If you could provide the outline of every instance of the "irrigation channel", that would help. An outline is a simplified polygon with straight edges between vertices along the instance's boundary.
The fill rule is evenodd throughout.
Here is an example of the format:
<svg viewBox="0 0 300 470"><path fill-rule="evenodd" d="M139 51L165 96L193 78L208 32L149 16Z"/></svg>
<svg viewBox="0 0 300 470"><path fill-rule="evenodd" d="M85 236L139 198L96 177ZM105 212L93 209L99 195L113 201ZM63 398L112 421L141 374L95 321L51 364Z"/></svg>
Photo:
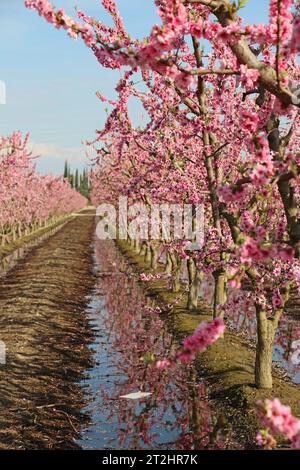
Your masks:
<svg viewBox="0 0 300 470"><path fill-rule="evenodd" d="M71 220L39 245L33 247L0 281L0 340L6 344L6 364L0 364L0 449L166 449L239 448L234 431L226 421L219 406L207 396L205 384L198 375L193 365L185 366L178 365L175 370L161 371L153 366L153 356L162 357L177 347L179 341L161 317L149 312L148 306L154 301L147 297L134 269L113 242L97 240L95 233L95 212L87 210Z"/></svg>

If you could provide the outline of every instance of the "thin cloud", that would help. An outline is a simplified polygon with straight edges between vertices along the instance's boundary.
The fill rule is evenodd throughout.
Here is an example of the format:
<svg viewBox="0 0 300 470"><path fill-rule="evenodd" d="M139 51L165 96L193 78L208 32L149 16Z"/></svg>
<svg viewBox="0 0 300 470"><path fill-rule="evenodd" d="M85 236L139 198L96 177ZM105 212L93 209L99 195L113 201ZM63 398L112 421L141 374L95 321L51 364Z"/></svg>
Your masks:
<svg viewBox="0 0 300 470"><path fill-rule="evenodd" d="M80 147L70 147L58 146L54 144L48 143L31 142L29 148L31 149L34 156L40 156L41 158L46 157L46 158L50 157L57 161L58 160L63 161L67 159L71 162L75 161L76 162L82 162L86 159L85 154L85 150L84 146Z"/></svg>

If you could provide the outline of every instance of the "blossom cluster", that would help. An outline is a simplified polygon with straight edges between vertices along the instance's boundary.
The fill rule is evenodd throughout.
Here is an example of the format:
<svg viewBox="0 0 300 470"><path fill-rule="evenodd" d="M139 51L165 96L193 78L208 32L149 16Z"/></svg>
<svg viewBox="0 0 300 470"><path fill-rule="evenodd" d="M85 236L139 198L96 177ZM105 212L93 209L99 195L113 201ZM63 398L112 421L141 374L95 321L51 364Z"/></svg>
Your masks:
<svg viewBox="0 0 300 470"><path fill-rule="evenodd" d="M281 0L279 3L278 0L270 0L270 8L269 12L270 22L269 31L271 35L274 42L278 43L278 37L281 42L286 43L290 38L292 34L293 28L292 19L293 21L292 7L295 2L292 0ZM280 10L278 10L278 2L280 6Z"/></svg>
<svg viewBox="0 0 300 470"><path fill-rule="evenodd" d="M293 28L293 32L291 40L291 51L294 52L300 52L300 18L298 15L294 21Z"/></svg>
<svg viewBox="0 0 300 470"><path fill-rule="evenodd" d="M295 279L299 295L300 295L300 261L296 261L293 267L293 275Z"/></svg>
<svg viewBox="0 0 300 470"><path fill-rule="evenodd" d="M288 406L282 405L280 401L276 398L272 400L265 400L265 402L260 401L257 403L258 407L258 416L261 423L267 431L261 431L257 436L257 441L259 445L269 448L272 448L276 446L276 441L273 436L280 435L291 441L291 448L300 449L300 420L293 416L291 412L291 408Z"/></svg>
<svg viewBox="0 0 300 470"><path fill-rule="evenodd" d="M183 350L177 353L177 360L180 360L182 362L191 362L195 358L197 353L201 353L205 351L208 347L219 339L223 335L225 330L225 326L224 322L221 318L217 318L210 322L203 321L192 335L188 337L184 340L183 346Z"/></svg>
<svg viewBox="0 0 300 470"><path fill-rule="evenodd" d="M293 248L290 246L284 246L280 244L275 244L271 246L267 246L254 239L249 237L244 243L241 248L240 253L240 258L242 263L249 265L253 264L254 261L265 261L271 258L277 257L285 261L293 261L295 253Z"/></svg>
<svg viewBox="0 0 300 470"><path fill-rule="evenodd" d="M249 68L245 65L241 65L240 68L240 74L241 84L246 90L250 90L254 88L259 78L259 72L255 69L251 69Z"/></svg>
<svg viewBox="0 0 300 470"><path fill-rule="evenodd" d="M93 31L93 29L90 24L83 25L72 18L65 13L64 9L55 10L52 4L47 0L25 0L25 6L38 12L40 16L43 16L46 20L48 22L52 24L56 27L65 29L71 38L76 39L80 34L83 39L85 43L88 47L93 47L96 43Z"/></svg>
<svg viewBox="0 0 300 470"><path fill-rule="evenodd" d="M182 349L176 353L175 357L165 358L157 360L155 363L156 368L163 370L173 367L177 362L188 363L193 361L198 353L203 353L208 347L214 343L224 334L225 328L224 322L221 318L217 318L211 322L202 322L190 337L189 335L184 341Z"/></svg>

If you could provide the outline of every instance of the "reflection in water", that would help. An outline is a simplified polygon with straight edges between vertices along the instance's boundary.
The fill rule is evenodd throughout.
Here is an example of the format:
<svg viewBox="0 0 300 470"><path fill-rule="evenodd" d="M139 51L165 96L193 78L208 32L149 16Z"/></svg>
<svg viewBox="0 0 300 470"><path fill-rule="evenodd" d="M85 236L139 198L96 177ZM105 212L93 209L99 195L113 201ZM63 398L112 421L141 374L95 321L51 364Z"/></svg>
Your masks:
<svg viewBox="0 0 300 470"><path fill-rule="evenodd" d="M275 362L280 366L287 370L288 375L292 378L293 382L300 384L300 366L299 355L294 354L295 352L294 343L300 340L300 325L299 318L294 318L290 316L285 316L281 321L280 328L276 338L276 340L273 357ZM298 348L299 351L299 345Z"/></svg>
<svg viewBox="0 0 300 470"><path fill-rule="evenodd" d="M95 245L95 261L99 281L89 306L88 315L96 337L93 347L93 353L96 364L83 382L83 386L91 401L86 410L91 415L91 424L82 434L78 443L85 449L190 449L235 447L229 433L225 434L222 415L212 412L211 404L205 395L205 385L198 381L193 365L178 365L170 370L162 371L154 366L153 357L162 358L176 347L174 340L167 331L163 322L158 315L146 313L145 304L150 302L145 296L133 273L127 274L130 269L112 242L96 240ZM148 398L133 400L119 397L137 391L152 393Z"/></svg>

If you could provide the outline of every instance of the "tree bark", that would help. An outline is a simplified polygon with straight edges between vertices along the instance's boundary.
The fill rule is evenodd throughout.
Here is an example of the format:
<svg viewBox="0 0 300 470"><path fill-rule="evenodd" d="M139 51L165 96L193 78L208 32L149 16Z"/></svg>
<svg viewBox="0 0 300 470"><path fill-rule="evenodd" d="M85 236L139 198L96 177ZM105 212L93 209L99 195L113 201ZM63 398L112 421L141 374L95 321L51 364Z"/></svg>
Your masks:
<svg viewBox="0 0 300 470"><path fill-rule="evenodd" d="M140 250L140 244L139 240L134 240L134 249L135 253L139 254Z"/></svg>
<svg viewBox="0 0 300 470"><path fill-rule="evenodd" d="M141 247L140 250L139 255L143 257L145 257L146 253L146 244L147 243L143 242Z"/></svg>
<svg viewBox="0 0 300 470"><path fill-rule="evenodd" d="M189 288L188 301L187 306L188 310L192 310L197 309L198 305L199 292L202 280L203 280L203 274L197 268L195 262L192 258L189 258L187 262L188 275L189 279Z"/></svg>
<svg viewBox="0 0 300 470"><path fill-rule="evenodd" d="M151 258L151 268L155 270L158 268L158 258L159 254L158 249L156 246L152 245L150 246Z"/></svg>
<svg viewBox="0 0 300 470"><path fill-rule="evenodd" d="M218 270L213 273L215 282L214 293L213 318L219 317L223 317L224 313L224 312L217 307L224 305L225 304L227 299L226 286L226 276L224 271L222 270Z"/></svg>
<svg viewBox="0 0 300 470"><path fill-rule="evenodd" d="M179 292L181 287L181 275L182 263L182 259L178 257L173 253L170 254L170 255L172 262L172 270L174 274L174 279L172 285L172 291L175 293Z"/></svg>
<svg viewBox="0 0 300 470"><path fill-rule="evenodd" d="M147 245L146 249L145 258L145 262L149 265L151 265L151 250L149 245Z"/></svg>
<svg viewBox="0 0 300 470"><path fill-rule="evenodd" d="M272 374L272 362L273 348L276 330L274 327L273 320L267 318L266 313L260 306L256 306L257 328L257 345L256 350L255 373L255 384L258 389L272 389L273 385Z"/></svg>
<svg viewBox="0 0 300 470"><path fill-rule="evenodd" d="M168 276L169 275L172 273L172 261L169 253L168 252L166 258L165 272Z"/></svg>

